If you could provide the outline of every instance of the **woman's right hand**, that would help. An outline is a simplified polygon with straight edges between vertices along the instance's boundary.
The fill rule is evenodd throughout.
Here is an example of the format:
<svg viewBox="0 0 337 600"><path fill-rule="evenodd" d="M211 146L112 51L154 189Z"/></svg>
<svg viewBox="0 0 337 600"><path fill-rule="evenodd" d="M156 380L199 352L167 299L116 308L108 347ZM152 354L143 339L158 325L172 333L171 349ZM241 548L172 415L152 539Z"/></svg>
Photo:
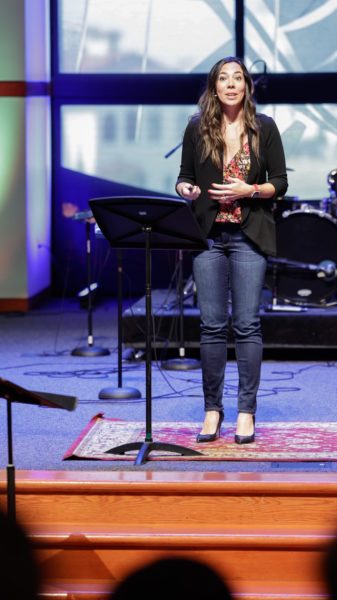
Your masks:
<svg viewBox="0 0 337 600"><path fill-rule="evenodd" d="M192 184L184 182L182 182L177 185L177 191L179 195L188 200L192 200L192 201L196 200L199 196L201 192L200 188L197 186L193 186Z"/></svg>

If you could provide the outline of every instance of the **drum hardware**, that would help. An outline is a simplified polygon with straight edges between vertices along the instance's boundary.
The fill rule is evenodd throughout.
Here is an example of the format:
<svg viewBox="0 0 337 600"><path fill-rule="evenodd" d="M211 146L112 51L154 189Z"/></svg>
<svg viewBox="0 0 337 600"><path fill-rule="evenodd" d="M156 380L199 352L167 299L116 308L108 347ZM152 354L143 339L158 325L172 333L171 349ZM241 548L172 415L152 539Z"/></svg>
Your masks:
<svg viewBox="0 0 337 600"><path fill-rule="evenodd" d="M279 197L274 200L272 206L272 211L275 221L277 221L283 217L294 211L298 210L302 210L309 211L313 209L323 209L322 202L320 199L301 199L297 196L286 196L282 197Z"/></svg>
<svg viewBox="0 0 337 600"><path fill-rule="evenodd" d="M272 211L275 221L282 217L282 215L284 212L293 210L296 202L296 205L299 200L297 196L282 196L276 198L273 202L272 207Z"/></svg>
<svg viewBox="0 0 337 600"><path fill-rule="evenodd" d="M279 306L279 298L285 306L293 305L303 307L324 307L336 305L337 275L336 271L337 257L337 220L330 215L320 210L314 209L309 206L295 211L286 211L276 223L277 257L268 261L271 268L267 269L266 282L273 292L272 305Z"/></svg>
<svg viewBox="0 0 337 600"><path fill-rule="evenodd" d="M299 261L295 261L282 258L269 258L268 261L272 266L273 285L272 292L272 303L265 309L269 311L293 311L297 312L306 311L307 307L286 304L282 305L278 304L278 284L279 266L291 269L304 269L316 273L316 277L330 281L336 279L337 273L336 263L330 260L322 260L319 264L303 263ZM304 289L303 294L305 295Z"/></svg>
<svg viewBox="0 0 337 600"><path fill-rule="evenodd" d="M337 169L334 169L330 171L328 175L327 180L329 187L329 189L334 191L336 197L337 193Z"/></svg>
<svg viewBox="0 0 337 600"><path fill-rule="evenodd" d="M321 202L320 200L315 199L313 200L307 200L300 202L298 206L294 209L296 210L300 210L304 212L312 212L310 211L319 209Z"/></svg>
<svg viewBox="0 0 337 600"><path fill-rule="evenodd" d="M292 312L303 312L307 311L307 308L289 304L278 304L278 280L279 272L278 268L279 260L275 259L269 258L267 263L272 264L272 300L271 304L267 305L264 310L267 312L271 312L276 311L281 312L285 311Z"/></svg>
<svg viewBox="0 0 337 600"><path fill-rule="evenodd" d="M321 200L319 208L325 213L327 213L331 214L331 199L328 197L326 197Z"/></svg>
<svg viewBox="0 0 337 600"><path fill-rule="evenodd" d="M336 278L337 274L336 265L332 260L326 260L322 261L318 264L305 263L298 261L290 260L282 258L269 258L268 261L273 264L286 266L286 267L298 269L305 269L316 273L317 277L321 278L325 278L327 281L331 281Z"/></svg>
<svg viewBox="0 0 337 600"><path fill-rule="evenodd" d="M329 172L327 179L328 184L329 188L329 198L326 199L328 206L328 211L333 217L337 218L337 169L334 169Z"/></svg>

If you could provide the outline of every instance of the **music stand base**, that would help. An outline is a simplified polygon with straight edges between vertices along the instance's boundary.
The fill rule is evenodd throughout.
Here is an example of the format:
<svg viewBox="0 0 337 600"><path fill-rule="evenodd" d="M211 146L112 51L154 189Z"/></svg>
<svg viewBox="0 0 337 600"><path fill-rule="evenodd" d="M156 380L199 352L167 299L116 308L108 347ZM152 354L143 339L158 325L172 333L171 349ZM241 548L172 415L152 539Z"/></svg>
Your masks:
<svg viewBox="0 0 337 600"><path fill-rule="evenodd" d="M107 349L99 347L93 346L87 345L89 346L79 347L75 348L71 353L72 356L89 357L105 356L110 355L110 351Z"/></svg>
<svg viewBox="0 0 337 600"><path fill-rule="evenodd" d="M108 387L102 389L99 393L99 399L137 399L141 398L141 394L139 390L135 388L127 387L118 387L116 388Z"/></svg>
<svg viewBox="0 0 337 600"><path fill-rule="evenodd" d="M122 455L130 451L134 451L139 449L139 451L134 464L138 465L145 464L147 457L152 450L161 450L163 451L177 453L183 456L199 456L203 454L195 450L178 445L167 443L156 442L150 441L152 442L143 441L145 442L136 442L120 445L107 451L105 453Z"/></svg>
<svg viewBox="0 0 337 600"><path fill-rule="evenodd" d="M170 359L161 363L161 367L166 370L174 370L183 371L196 369L200 369L201 365L200 361L196 359L182 358L176 358L174 359Z"/></svg>

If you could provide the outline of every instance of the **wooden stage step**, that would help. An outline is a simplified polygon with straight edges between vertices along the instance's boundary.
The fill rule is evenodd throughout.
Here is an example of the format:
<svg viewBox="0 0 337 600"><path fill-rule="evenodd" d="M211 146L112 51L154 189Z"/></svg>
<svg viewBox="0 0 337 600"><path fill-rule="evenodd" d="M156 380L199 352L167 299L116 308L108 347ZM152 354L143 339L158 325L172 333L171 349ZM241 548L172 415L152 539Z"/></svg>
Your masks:
<svg viewBox="0 0 337 600"><path fill-rule="evenodd" d="M227 578L235 595L243 600L288 598L292 600L319 600L327 597L321 570L321 561L326 547L335 531L337 523L337 474L315 473L240 473L136 471L76 472L72 471L16 472L16 500L18 520L23 523L32 540L43 571L44 589L41 598L94 600L107 599L110 589L132 569L160 555L187 555L207 561ZM6 472L0 471L0 504L6 506Z"/></svg>

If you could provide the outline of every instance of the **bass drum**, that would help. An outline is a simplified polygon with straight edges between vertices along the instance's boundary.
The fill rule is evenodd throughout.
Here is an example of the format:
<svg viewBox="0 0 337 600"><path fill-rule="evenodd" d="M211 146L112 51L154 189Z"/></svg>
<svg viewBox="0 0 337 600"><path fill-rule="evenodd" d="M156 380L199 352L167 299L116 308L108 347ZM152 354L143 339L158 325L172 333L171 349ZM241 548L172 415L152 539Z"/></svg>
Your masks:
<svg viewBox="0 0 337 600"><path fill-rule="evenodd" d="M337 221L331 215L319 210L308 208L284 213L281 219L276 222L276 230L278 257L282 262L268 269L266 283L274 292L278 298L282 298L285 302L305 306L321 306L326 304L328 300L332 300L335 293L337 280L334 276L326 277L313 269L302 268L302 265L318 265L324 261L328 261L337 264ZM300 266L288 265L284 259L300 263Z"/></svg>

